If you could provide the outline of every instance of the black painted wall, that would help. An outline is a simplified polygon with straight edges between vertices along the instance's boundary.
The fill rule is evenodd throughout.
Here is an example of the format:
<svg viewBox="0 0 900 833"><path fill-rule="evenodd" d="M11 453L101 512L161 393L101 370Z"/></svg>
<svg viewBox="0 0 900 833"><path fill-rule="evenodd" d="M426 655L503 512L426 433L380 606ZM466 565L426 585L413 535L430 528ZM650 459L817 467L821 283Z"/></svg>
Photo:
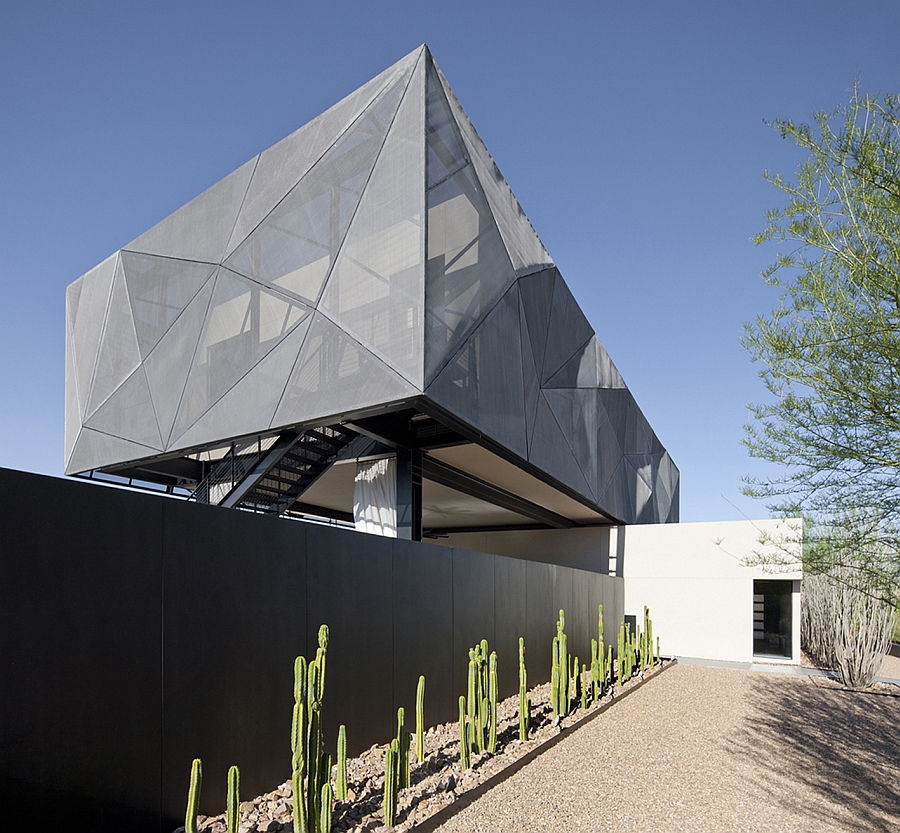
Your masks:
<svg viewBox="0 0 900 833"><path fill-rule="evenodd" d="M418 675L426 675L426 723L456 719L458 694L464 693L468 647L485 637L498 653L502 697L516 692L518 637L525 636L530 685L549 679L550 647L560 606L565 609L571 651L588 658L598 603L605 604L607 642L623 613L623 580L560 566L362 534L201 505L87 483L0 469L0 790L5 825L58 821L70 831L170 831L182 822L192 757L204 761L202 813L222 812L228 765L240 765L245 797L265 792L289 777L293 659L299 653L313 656L319 624L330 626L324 730L333 748L339 722L347 725L350 751L360 751L393 735L397 706L405 705L412 724Z"/></svg>

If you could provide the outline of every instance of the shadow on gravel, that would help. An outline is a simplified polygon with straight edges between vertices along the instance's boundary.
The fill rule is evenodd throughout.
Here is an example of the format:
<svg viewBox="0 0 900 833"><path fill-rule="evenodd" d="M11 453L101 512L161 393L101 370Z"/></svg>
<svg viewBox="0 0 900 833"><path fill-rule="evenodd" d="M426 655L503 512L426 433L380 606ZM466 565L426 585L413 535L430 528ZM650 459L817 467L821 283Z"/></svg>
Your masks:
<svg viewBox="0 0 900 833"><path fill-rule="evenodd" d="M730 742L731 750L753 760L760 775L759 784L774 801L810 818L811 823L837 822L849 830L870 831L897 831L900 827L900 696L849 691L813 681L754 674L751 684L749 716L746 727Z"/></svg>

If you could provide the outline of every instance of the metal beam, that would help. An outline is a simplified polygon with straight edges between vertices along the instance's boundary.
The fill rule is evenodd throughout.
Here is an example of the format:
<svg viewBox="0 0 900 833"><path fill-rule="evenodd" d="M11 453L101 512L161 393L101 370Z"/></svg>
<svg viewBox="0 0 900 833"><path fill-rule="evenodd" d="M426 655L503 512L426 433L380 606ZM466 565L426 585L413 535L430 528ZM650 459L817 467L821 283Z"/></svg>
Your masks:
<svg viewBox="0 0 900 833"><path fill-rule="evenodd" d="M424 478L521 515L539 523L558 529L580 527L578 523L467 473L427 455L422 455L421 471Z"/></svg>

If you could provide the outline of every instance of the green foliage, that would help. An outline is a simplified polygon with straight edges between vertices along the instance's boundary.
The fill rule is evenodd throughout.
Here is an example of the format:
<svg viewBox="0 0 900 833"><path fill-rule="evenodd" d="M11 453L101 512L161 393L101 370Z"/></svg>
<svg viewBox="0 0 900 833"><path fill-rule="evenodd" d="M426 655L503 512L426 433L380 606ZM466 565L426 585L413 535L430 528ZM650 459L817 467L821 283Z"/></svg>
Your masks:
<svg viewBox="0 0 900 833"><path fill-rule="evenodd" d="M766 173L766 178L787 196L787 205L767 213L767 225L754 242L780 241L791 245L762 275L782 293L777 309L747 325L743 345L762 366L760 375L772 396L766 404L752 405L744 442L751 455L783 466L782 473L769 479L748 479L745 493L767 500L771 509L782 517L803 514L808 523L803 543L803 556L807 571L833 574L850 565L871 594L895 603L900 582L900 477L900 151L900 103L894 95L879 99L863 95L855 84L849 102L833 111L817 113L811 126L780 118L770 125L809 155L792 178Z"/></svg>
<svg viewBox="0 0 900 833"><path fill-rule="evenodd" d="M197 833L197 818L202 782L202 763L200 759L194 759L192 762L190 782L185 821L185 833Z"/></svg>

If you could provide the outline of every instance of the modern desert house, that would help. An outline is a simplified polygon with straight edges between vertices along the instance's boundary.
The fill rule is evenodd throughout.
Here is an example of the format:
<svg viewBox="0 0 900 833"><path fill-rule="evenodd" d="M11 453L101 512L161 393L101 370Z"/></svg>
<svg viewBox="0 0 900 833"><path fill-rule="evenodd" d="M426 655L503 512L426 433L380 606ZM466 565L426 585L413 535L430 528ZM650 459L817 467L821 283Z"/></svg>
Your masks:
<svg viewBox="0 0 900 833"><path fill-rule="evenodd" d="M7 823L24 828L36 816L65 818L67 830L169 832L182 817L191 758L204 759L203 813L221 812L227 766L240 765L245 794L264 792L289 776L293 661L314 652L319 624L331 626L324 728L329 739L344 722L351 753L392 736L398 706L411 707L419 674L428 678L427 722L453 721L466 680L469 647L485 637L498 653L500 696L518 691L518 639L526 640L529 680L547 680L557 612L564 608L572 653L588 657L601 603L606 636L649 603L665 654L750 662L755 654L798 656L799 572L771 580L738 560L756 545L760 525L775 539L778 524L679 524L679 471L642 412L426 47L422 46L270 149L261 153L67 287L65 447L65 480L0 469L0 568L5 598L0 615L0 786ZM85 481L110 481L159 493L113 488Z"/></svg>
<svg viewBox="0 0 900 833"><path fill-rule="evenodd" d="M421 47L275 146L261 153L73 283L67 293L66 472L108 474L191 492L194 500L273 513L337 518L416 540L477 529L552 528L678 521L679 475L426 47Z"/></svg>

